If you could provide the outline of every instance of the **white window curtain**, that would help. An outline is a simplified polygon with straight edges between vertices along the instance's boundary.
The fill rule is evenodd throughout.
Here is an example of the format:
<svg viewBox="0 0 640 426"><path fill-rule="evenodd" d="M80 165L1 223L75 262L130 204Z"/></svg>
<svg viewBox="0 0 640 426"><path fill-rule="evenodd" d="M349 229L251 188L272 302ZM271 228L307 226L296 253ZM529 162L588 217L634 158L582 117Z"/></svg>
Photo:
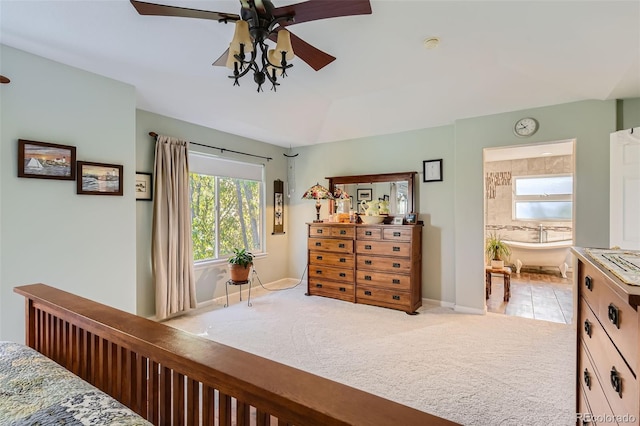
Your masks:
<svg viewBox="0 0 640 426"><path fill-rule="evenodd" d="M188 142L166 136L159 135L156 142L155 159L155 174L152 243L152 262L155 288L156 318L162 320L174 314L196 308L195 281L193 266L189 180Z"/></svg>

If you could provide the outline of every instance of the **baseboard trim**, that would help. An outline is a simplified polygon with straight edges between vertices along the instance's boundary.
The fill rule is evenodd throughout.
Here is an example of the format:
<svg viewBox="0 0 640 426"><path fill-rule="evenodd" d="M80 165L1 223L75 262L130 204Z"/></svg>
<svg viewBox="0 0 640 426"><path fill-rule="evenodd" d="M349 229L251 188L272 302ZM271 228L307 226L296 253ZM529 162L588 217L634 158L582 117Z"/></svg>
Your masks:
<svg viewBox="0 0 640 426"><path fill-rule="evenodd" d="M422 299L423 305L438 306L442 307L451 308L453 309L455 307L455 303L438 300L434 299L424 298Z"/></svg>
<svg viewBox="0 0 640 426"><path fill-rule="evenodd" d="M474 308L458 305L456 305L452 308L457 312L470 314L481 315L485 315L486 313L486 307L483 309Z"/></svg>

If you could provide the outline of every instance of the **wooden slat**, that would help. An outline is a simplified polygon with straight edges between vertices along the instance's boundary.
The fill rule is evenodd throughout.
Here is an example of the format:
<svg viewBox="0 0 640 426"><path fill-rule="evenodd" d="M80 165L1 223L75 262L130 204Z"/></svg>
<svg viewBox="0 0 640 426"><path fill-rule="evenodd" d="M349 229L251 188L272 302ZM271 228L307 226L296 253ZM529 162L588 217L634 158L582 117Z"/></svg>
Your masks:
<svg viewBox="0 0 640 426"><path fill-rule="evenodd" d="M259 409L256 412L256 422L257 426L267 426L269 423L269 416L266 412Z"/></svg>
<svg viewBox="0 0 640 426"><path fill-rule="evenodd" d="M173 370L172 375L172 413L173 425L185 424L185 376Z"/></svg>
<svg viewBox="0 0 640 426"><path fill-rule="evenodd" d="M160 413L159 409L160 401L160 379L159 375L160 367L158 363L150 360L149 377L148 397L149 399L148 408L149 412L146 418L155 425L159 424L160 420Z"/></svg>
<svg viewBox="0 0 640 426"><path fill-rule="evenodd" d="M186 385L186 424L191 425L196 425L200 424L200 406L199 402L200 396L199 390L201 385L196 381L190 378L187 378Z"/></svg>
<svg viewBox="0 0 640 426"><path fill-rule="evenodd" d="M132 389L131 384L135 379L135 372L133 369L132 356L132 352L124 348L121 348L122 368L121 378L122 388L121 401L127 406L131 407L132 403Z"/></svg>
<svg viewBox="0 0 640 426"><path fill-rule="evenodd" d="M216 413L215 406L215 390L211 387L203 384L202 395L203 426L213 426L215 422Z"/></svg>
<svg viewBox="0 0 640 426"><path fill-rule="evenodd" d="M228 395L219 391L218 392L218 411L219 425L231 426L232 421L231 404L231 396Z"/></svg>
<svg viewBox="0 0 640 426"><path fill-rule="evenodd" d="M171 414L171 404L172 400L171 395L172 385L171 381L172 377L172 371L168 367L160 365L160 422L164 424L170 424Z"/></svg>
<svg viewBox="0 0 640 426"><path fill-rule="evenodd" d="M239 401L237 403L237 410L236 414L237 420L237 426L249 426L251 417L250 416L250 405Z"/></svg>

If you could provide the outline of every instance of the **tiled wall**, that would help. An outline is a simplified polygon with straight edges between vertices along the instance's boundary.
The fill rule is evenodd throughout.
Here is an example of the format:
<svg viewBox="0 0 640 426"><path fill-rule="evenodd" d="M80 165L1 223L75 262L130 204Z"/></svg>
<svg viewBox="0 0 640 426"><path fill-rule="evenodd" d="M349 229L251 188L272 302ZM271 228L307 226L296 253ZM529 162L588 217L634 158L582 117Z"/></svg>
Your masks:
<svg viewBox="0 0 640 426"><path fill-rule="evenodd" d="M529 242L538 242L540 237L540 221L518 221L512 219L512 178L518 176L573 173L573 159L571 155L561 156L545 157L489 162L485 162L485 198L486 202L485 219L487 233L495 232L503 238L507 240ZM546 241L556 241L572 239L572 226L570 222L543 222L543 226L546 233Z"/></svg>

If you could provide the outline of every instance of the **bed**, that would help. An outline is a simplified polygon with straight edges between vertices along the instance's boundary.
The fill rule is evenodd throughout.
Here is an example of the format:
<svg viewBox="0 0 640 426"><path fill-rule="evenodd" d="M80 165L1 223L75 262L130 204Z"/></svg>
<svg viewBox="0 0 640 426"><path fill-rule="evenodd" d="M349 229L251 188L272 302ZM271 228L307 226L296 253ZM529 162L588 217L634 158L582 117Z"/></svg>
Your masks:
<svg viewBox="0 0 640 426"><path fill-rule="evenodd" d="M32 284L14 288L15 292L25 297L26 345L51 359L74 375L94 386L151 423L157 425L389 425L451 425L455 423L366 392L224 345L173 328L81 297L43 284Z"/></svg>

